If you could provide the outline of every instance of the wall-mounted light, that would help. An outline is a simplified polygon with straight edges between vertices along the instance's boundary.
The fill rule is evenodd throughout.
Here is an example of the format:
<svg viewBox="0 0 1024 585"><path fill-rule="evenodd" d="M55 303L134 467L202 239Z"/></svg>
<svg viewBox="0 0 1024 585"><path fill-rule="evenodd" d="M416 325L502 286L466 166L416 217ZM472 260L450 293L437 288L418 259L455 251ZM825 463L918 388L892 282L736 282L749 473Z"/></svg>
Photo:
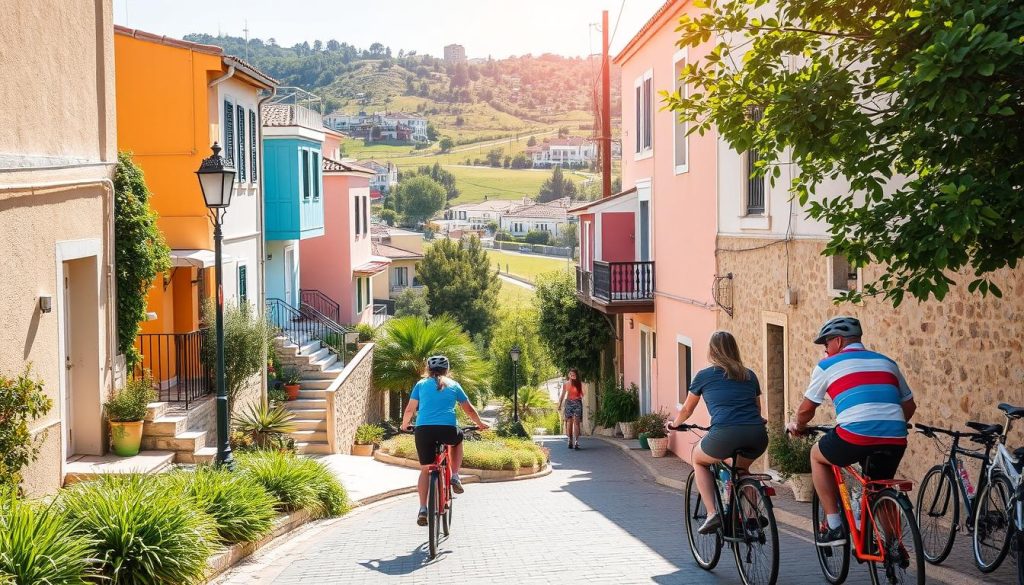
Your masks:
<svg viewBox="0 0 1024 585"><path fill-rule="evenodd" d="M157 320L158 316L156 312L147 312L146 315L146 321L153 321Z"/></svg>
<svg viewBox="0 0 1024 585"><path fill-rule="evenodd" d="M630 318L629 321L629 325L630 329L633 329L634 327L634 322L633 318Z"/></svg>
<svg viewBox="0 0 1024 585"><path fill-rule="evenodd" d="M42 313L50 313L52 310L52 296L46 295L41 295L39 298L39 308Z"/></svg>

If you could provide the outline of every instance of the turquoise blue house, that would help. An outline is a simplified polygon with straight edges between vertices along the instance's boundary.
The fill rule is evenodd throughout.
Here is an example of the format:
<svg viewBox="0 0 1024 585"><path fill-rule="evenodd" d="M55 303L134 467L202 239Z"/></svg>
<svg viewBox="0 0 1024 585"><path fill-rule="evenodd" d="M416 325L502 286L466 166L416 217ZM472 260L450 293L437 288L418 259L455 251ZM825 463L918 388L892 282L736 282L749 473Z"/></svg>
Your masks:
<svg viewBox="0 0 1024 585"><path fill-rule="evenodd" d="M263 106L264 202L266 245L267 256L265 265L266 293L268 299L280 299L297 309L300 305L300 276L299 241L324 235L324 214L322 168L322 144L325 138L321 115L300 105L290 104L273 104Z"/></svg>

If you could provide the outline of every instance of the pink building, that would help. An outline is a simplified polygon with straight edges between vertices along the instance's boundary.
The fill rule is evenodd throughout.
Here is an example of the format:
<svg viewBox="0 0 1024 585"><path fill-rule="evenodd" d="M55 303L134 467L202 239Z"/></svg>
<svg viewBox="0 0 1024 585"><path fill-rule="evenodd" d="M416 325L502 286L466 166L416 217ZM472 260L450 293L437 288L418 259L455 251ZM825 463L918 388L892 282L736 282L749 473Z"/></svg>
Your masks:
<svg viewBox="0 0 1024 585"><path fill-rule="evenodd" d="M300 263L301 267L302 302L342 324L373 323L373 278L385 278L389 260L373 255L371 247L370 222L370 183L375 171L351 163L341 162L328 157L338 152L339 137L327 132L323 147L324 236L301 241Z"/></svg>
<svg viewBox="0 0 1024 585"><path fill-rule="evenodd" d="M622 193L571 210L580 220L581 253L578 281L579 298L591 306L615 318L620 345L617 367L627 385L634 383L639 387L642 413L662 410L673 416L685 398L692 375L707 365L707 343L716 326L717 312L710 293L716 272L715 250L717 230L716 134L686 136L686 125L678 122L672 112L662 111L658 91L676 89L680 72L688 60L703 58L711 44L688 50L675 46L679 36L674 30L681 14L700 12L685 0L668 0L613 60L622 70ZM692 435L679 433L672 438L672 451L688 460ZM706 411L697 417L706 422Z"/></svg>

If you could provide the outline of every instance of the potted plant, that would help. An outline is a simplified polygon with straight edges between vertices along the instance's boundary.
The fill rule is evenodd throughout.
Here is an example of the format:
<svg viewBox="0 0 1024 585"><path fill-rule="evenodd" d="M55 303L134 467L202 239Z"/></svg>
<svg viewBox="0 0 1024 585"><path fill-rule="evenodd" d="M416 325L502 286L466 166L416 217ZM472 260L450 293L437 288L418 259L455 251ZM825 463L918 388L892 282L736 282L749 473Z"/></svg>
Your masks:
<svg viewBox="0 0 1024 585"><path fill-rule="evenodd" d="M237 432L241 433L248 438L248 442L258 449L271 449L276 441L282 437L297 430L294 420L294 414L280 406L268 406L262 403L251 404L244 412L234 418L233 423Z"/></svg>
<svg viewBox="0 0 1024 585"><path fill-rule="evenodd" d="M651 431L657 428L664 428L667 419L667 415L660 413L649 413L639 417L635 423L634 428L640 442L641 449L650 449L649 440Z"/></svg>
<svg viewBox="0 0 1024 585"><path fill-rule="evenodd" d="M636 436L636 432L635 427L636 421L630 421L628 422L620 422L619 425L624 439L634 439Z"/></svg>
<svg viewBox="0 0 1024 585"><path fill-rule="evenodd" d="M650 448L653 457L662 457L666 454L669 440L666 425L668 419L668 415L662 411L649 414L649 422L647 427L648 441Z"/></svg>
<svg viewBox="0 0 1024 585"><path fill-rule="evenodd" d="M356 431L354 443L351 454L359 456L371 456L375 447L382 439L384 434L384 430L381 426L374 424L363 424L358 427Z"/></svg>
<svg viewBox="0 0 1024 585"><path fill-rule="evenodd" d="M298 369L292 368L284 371L282 379L284 383L284 388L288 401L295 400L299 397L301 375Z"/></svg>
<svg viewBox="0 0 1024 585"><path fill-rule="evenodd" d="M780 431L772 431L769 437L769 443L767 452L770 464L782 477L793 492L796 502L810 502L814 491L813 484L811 480L810 453L815 441L810 437L795 437Z"/></svg>
<svg viewBox="0 0 1024 585"><path fill-rule="evenodd" d="M148 405L155 397L152 380L148 374L139 379L130 380L105 403L104 408L110 425L112 449L117 456L127 457L137 455L140 450L144 421L148 412Z"/></svg>

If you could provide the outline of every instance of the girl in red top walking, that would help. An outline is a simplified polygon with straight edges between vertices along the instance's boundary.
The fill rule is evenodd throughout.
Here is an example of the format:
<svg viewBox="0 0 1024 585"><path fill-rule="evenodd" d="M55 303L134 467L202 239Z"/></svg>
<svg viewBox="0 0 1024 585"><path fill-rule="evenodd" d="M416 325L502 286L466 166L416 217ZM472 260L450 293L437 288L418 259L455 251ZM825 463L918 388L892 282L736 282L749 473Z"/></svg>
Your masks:
<svg viewBox="0 0 1024 585"><path fill-rule="evenodd" d="M568 448L579 450L580 427L583 414L583 389L577 368L570 368L568 372L568 379L563 386L559 401L560 411L564 405L565 427L568 438Z"/></svg>

